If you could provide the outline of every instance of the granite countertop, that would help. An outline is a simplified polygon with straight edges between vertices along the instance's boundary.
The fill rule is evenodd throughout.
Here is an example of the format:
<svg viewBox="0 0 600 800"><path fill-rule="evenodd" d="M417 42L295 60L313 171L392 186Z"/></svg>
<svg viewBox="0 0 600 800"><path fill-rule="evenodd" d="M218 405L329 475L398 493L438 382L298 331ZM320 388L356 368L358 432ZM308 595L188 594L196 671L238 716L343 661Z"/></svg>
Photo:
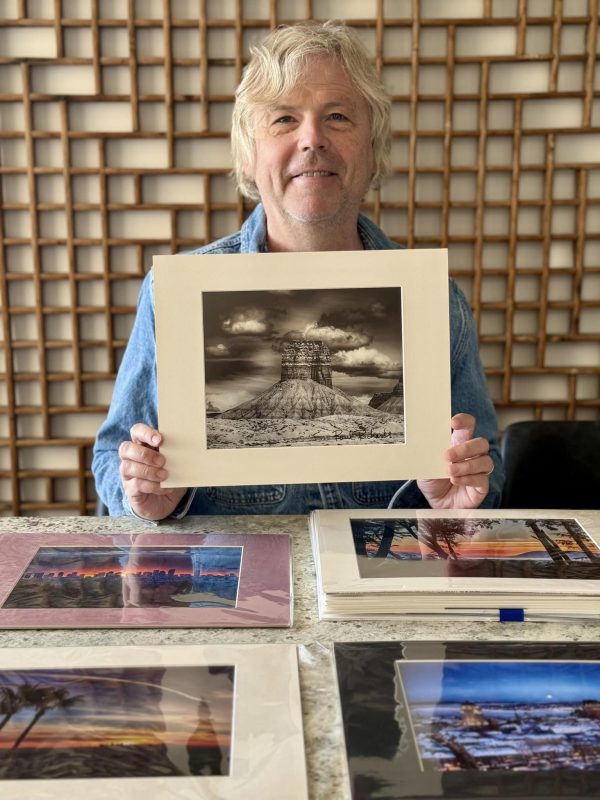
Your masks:
<svg viewBox="0 0 600 800"><path fill-rule="evenodd" d="M246 516L241 517L193 517L152 526L131 517L3 518L0 531L24 533L91 532L122 533L135 532L154 533L158 536L166 532L288 533L292 536L294 584L294 625L290 628L199 628L12 630L0 630L0 647L160 645L290 642L298 646L308 774L312 800L345 800L349 795L331 643L335 641L394 640L410 639L437 640L543 640L600 641L600 626L589 622L497 623L452 619L351 622L318 621L314 566L311 551L307 516ZM600 542L600 512L577 512L571 514ZM480 515L518 518L519 512L494 510ZM553 512L543 511L540 516L551 516Z"/></svg>

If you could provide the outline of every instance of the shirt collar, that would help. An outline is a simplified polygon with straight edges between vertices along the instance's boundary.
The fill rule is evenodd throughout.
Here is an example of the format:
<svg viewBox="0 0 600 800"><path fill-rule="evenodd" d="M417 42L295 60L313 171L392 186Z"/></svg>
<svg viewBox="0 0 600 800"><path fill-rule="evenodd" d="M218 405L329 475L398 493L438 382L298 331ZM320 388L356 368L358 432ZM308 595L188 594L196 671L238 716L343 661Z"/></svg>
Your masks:
<svg viewBox="0 0 600 800"><path fill-rule="evenodd" d="M265 209L262 204L258 204L241 227L241 253L267 252L267 230ZM378 226L363 214L359 214L357 226L365 250L397 249L401 246L390 240Z"/></svg>

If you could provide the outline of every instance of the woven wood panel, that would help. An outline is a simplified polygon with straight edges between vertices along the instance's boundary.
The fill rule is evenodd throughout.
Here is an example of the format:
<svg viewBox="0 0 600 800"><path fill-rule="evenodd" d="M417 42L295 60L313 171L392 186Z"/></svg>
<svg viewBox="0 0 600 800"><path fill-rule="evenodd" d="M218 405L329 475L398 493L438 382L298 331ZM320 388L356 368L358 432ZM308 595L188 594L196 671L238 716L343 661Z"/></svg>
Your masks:
<svg viewBox="0 0 600 800"><path fill-rule="evenodd" d="M180 251L236 230L248 211L229 180L228 132L233 96L251 42L282 21L343 16L359 29L394 98L394 173L381 191L368 197L364 208L391 236L411 247L448 246L452 271L470 296L480 331L482 354L502 425L523 418L599 418L600 412L600 80L597 0L185 0L6 0L0 27L0 158L2 216L0 222L0 514L85 514L94 511L94 488L89 467L93 437L106 412L116 370L131 327L139 283L154 254Z"/></svg>

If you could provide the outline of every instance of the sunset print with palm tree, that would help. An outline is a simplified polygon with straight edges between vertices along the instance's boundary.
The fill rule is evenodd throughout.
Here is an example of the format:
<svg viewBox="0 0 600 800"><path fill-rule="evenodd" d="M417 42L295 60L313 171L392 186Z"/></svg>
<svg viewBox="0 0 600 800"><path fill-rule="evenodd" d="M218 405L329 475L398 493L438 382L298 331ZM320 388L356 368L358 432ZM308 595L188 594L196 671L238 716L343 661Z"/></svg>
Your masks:
<svg viewBox="0 0 600 800"><path fill-rule="evenodd" d="M127 777L229 774L233 703L234 666L204 667L130 668L95 669L0 671L0 779Z"/></svg>

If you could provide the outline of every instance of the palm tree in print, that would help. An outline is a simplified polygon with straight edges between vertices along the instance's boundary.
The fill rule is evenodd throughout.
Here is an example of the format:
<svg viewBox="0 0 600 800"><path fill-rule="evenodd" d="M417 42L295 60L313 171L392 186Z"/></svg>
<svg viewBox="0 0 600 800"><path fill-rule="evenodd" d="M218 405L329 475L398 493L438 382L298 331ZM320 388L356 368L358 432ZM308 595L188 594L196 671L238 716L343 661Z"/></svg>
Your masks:
<svg viewBox="0 0 600 800"><path fill-rule="evenodd" d="M65 710L71 707L81 700L83 696L78 696L68 697L68 690L61 688L46 687L38 685L25 684L19 689L24 701L23 705L35 708L35 713L32 719L16 740L11 749L16 750L33 728L46 713L51 710L58 709Z"/></svg>
<svg viewBox="0 0 600 800"><path fill-rule="evenodd" d="M0 730L4 727L13 715L23 707L24 703L21 693L7 686L2 686L0 689L0 712L3 716L0 720Z"/></svg>

